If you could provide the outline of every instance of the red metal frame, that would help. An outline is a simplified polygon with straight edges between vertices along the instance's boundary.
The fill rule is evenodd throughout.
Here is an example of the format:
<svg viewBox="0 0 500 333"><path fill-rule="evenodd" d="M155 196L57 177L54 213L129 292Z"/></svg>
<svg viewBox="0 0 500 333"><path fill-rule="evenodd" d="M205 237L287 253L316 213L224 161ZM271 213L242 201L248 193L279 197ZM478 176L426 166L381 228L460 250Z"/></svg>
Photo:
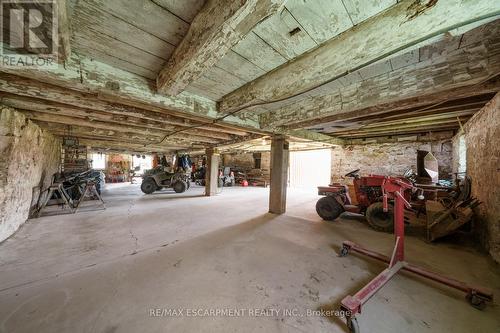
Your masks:
<svg viewBox="0 0 500 333"><path fill-rule="evenodd" d="M406 263L404 256L404 207L411 207L404 195L407 190L416 189L410 184L405 182L400 179L391 177L385 177L382 184L384 203L384 209L388 210L388 199L394 199L394 219L395 245L391 258L370 250L364 248L350 241L344 241L341 255L345 255L350 251L354 251L368 256L375 259L388 263L388 268L384 270L353 296L346 296L341 302L341 309L346 310L348 314L347 321L349 328L353 331L352 321L357 313L361 313L362 306L396 274L401 270L409 271L418 275L462 291L466 293L469 300L473 297L477 297L482 301L493 301L493 295L490 289L473 286L457 280L432 272L420 267Z"/></svg>

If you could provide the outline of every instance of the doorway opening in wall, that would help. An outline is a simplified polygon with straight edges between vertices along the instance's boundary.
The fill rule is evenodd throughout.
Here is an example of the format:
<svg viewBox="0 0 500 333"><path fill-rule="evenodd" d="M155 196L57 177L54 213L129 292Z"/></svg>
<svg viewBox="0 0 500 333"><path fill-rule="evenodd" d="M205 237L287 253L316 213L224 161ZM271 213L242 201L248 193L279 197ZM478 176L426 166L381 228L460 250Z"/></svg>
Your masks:
<svg viewBox="0 0 500 333"><path fill-rule="evenodd" d="M92 169L99 170L104 170L106 167L106 155L102 153L93 153L92 156Z"/></svg>
<svg viewBox="0 0 500 333"><path fill-rule="evenodd" d="M318 186L325 186L330 184L331 176L331 149L322 149L320 150L297 151L290 153L289 182L290 187L308 190L316 191Z"/></svg>
<svg viewBox="0 0 500 333"><path fill-rule="evenodd" d="M465 177L466 171L466 151L465 134L464 136L463 134L459 136L458 153L458 166L457 173L458 171L457 177L462 179Z"/></svg>
<svg viewBox="0 0 500 333"><path fill-rule="evenodd" d="M145 170L147 170L152 168L152 156L150 155L133 155L132 163L132 167L134 171L136 176L143 175Z"/></svg>

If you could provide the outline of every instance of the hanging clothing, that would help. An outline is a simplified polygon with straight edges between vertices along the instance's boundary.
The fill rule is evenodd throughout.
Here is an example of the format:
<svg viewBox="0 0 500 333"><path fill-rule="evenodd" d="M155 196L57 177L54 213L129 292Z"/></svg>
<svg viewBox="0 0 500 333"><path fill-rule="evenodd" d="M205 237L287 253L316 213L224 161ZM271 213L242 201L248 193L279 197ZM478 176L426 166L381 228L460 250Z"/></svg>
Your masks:
<svg viewBox="0 0 500 333"><path fill-rule="evenodd" d="M178 166L183 169L186 170L186 169L190 169L192 164L191 160L189 156L190 155L182 155L184 156L180 156L178 160Z"/></svg>

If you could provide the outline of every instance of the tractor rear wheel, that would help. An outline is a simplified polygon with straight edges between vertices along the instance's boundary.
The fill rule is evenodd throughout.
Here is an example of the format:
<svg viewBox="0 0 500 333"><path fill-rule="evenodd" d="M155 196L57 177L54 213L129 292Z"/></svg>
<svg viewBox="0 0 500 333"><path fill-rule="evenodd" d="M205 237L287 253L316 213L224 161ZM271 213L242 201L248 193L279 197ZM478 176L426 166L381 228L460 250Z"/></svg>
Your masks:
<svg viewBox="0 0 500 333"><path fill-rule="evenodd" d="M378 231L387 232L392 232L394 229L394 215L392 206L389 205L387 213L383 211L383 202L376 202L369 206L366 211L366 217L369 224L372 228Z"/></svg>
<svg viewBox="0 0 500 333"><path fill-rule="evenodd" d="M150 194L156 191L157 187L157 185L155 181L151 178L147 178L143 180L141 186L141 191L146 194Z"/></svg>
<svg viewBox="0 0 500 333"><path fill-rule="evenodd" d="M179 180L175 182L172 187L176 193L182 193L186 191L187 189L187 184L183 181Z"/></svg>
<svg viewBox="0 0 500 333"><path fill-rule="evenodd" d="M316 210L319 216L324 220L328 221L332 221L339 217L344 211L343 206L334 198L330 196L326 196L319 199L316 205Z"/></svg>

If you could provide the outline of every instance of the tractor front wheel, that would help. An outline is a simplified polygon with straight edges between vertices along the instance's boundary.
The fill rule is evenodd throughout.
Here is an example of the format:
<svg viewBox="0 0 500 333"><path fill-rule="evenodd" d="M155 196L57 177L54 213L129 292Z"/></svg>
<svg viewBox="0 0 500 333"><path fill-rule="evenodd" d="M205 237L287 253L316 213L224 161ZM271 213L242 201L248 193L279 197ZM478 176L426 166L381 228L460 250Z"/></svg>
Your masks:
<svg viewBox="0 0 500 333"><path fill-rule="evenodd" d="M392 206L389 205L387 212L384 212L383 206L383 202L376 202L369 206L366 211L366 218L370 226L374 229L378 231L387 232L392 232L394 229L394 215Z"/></svg>
<svg viewBox="0 0 500 333"><path fill-rule="evenodd" d="M320 199L319 199L316 205L316 210L319 216L324 220L328 221L332 221L339 217L344 211L343 206L334 198L330 196L326 196Z"/></svg>
<svg viewBox="0 0 500 333"><path fill-rule="evenodd" d="M157 189L157 185L155 181L151 178L147 178L142 181L141 188L142 192L146 194L150 194L156 191Z"/></svg>

